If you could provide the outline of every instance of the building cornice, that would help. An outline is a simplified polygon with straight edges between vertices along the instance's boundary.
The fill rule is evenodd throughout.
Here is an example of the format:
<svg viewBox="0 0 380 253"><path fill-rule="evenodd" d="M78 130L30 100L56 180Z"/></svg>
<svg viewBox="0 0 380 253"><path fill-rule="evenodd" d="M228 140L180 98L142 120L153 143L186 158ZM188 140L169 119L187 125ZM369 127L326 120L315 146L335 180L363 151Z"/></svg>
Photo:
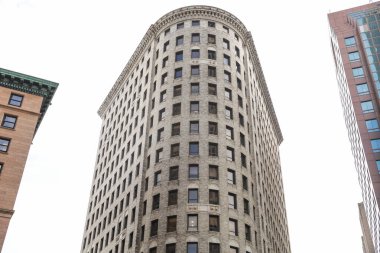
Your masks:
<svg viewBox="0 0 380 253"><path fill-rule="evenodd" d="M131 58L125 67L109 93L98 110L98 114L103 117L106 111L131 71L139 59L146 49L161 31L171 25L182 20L193 18L207 18L227 24L243 37L246 46L247 46L250 57L254 60L258 77L260 80L259 84L264 96L264 100L270 115L270 118L273 124L278 143L282 143L283 137L281 131L274 109L258 56L256 51L251 33L246 28L240 20L232 14L224 10L210 6L196 5L179 8L168 13L155 22L155 24L151 25L136 49Z"/></svg>
<svg viewBox="0 0 380 253"><path fill-rule="evenodd" d="M35 77L12 71L6 69L0 68L0 86L14 90L26 93L43 97L43 100L40 111L40 116L37 123L36 132L49 106L57 88L59 84L54 82Z"/></svg>

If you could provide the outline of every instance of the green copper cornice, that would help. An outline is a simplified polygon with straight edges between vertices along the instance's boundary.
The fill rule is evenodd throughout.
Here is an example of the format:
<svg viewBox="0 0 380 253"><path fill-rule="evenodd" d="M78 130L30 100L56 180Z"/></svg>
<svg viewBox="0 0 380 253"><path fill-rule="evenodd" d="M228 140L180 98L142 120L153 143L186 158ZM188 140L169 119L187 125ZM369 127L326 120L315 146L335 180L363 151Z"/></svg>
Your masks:
<svg viewBox="0 0 380 253"><path fill-rule="evenodd" d="M5 87L10 89L27 93L43 97L42 105L40 111L41 114L36 127L36 132L50 104L56 90L59 84L54 82L35 77L12 71L0 68L0 86Z"/></svg>

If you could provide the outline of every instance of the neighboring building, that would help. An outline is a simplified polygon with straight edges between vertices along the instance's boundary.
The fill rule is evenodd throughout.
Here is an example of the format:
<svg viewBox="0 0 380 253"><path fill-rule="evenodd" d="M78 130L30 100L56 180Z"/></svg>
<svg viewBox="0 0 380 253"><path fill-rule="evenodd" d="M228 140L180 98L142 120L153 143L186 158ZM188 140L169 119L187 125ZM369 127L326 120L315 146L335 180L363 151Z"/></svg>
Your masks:
<svg viewBox="0 0 380 253"><path fill-rule="evenodd" d="M151 26L98 111L102 121L98 151L82 244L81 252L144 253L199 253L211 252L290 253L290 247L279 153L279 146L283 139L251 35L239 19L224 10L207 6L191 6L178 9L168 13Z"/></svg>
<svg viewBox="0 0 380 253"><path fill-rule="evenodd" d="M1 121L0 134L0 253L2 248L10 220L14 212L14 205L30 147L36 132L47 110L58 84L53 82L7 70L0 68L0 117Z"/></svg>
<svg viewBox="0 0 380 253"><path fill-rule="evenodd" d="M379 106L380 82L380 31L380 2L377 2L329 14L328 16L330 24L332 49L336 66L336 72L345 119L360 185L362 190L363 202L375 250L380 253L380 214L379 210L380 198L380 130L379 126L380 114Z"/></svg>

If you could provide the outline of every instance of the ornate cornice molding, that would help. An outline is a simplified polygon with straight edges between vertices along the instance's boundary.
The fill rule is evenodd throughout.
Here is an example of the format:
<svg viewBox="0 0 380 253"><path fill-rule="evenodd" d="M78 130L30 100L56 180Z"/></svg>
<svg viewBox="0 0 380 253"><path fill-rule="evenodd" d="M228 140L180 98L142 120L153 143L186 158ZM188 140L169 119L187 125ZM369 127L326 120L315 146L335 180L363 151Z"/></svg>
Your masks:
<svg viewBox="0 0 380 253"><path fill-rule="evenodd" d="M37 123L36 132L49 106L57 88L59 84L54 82L31 76L8 70L0 68L0 86L14 90L43 97L43 100L40 111L40 116Z"/></svg>
<svg viewBox="0 0 380 253"><path fill-rule="evenodd" d="M211 6L197 5L195 6L189 6L180 8L172 11L163 16L152 25L150 27L139 44L137 48L130 59L117 80L111 90L98 110L98 114L103 117L105 112L133 68L138 61L142 53L144 53L148 45L165 29L169 26L177 22L191 18L209 18L214 21L218 21L227 25L228 25L244 38L244 42L247 47L251 59L253 59L256 67L255 71L256 71L260 80L259 84L261 89L264 94L264 100L270 114L270 118L275 128L275 131L278 142L281 143L283 138L271 99L261 66L254 44L253 39L251 34L240 20L232 14L224 10Z"/></svg>

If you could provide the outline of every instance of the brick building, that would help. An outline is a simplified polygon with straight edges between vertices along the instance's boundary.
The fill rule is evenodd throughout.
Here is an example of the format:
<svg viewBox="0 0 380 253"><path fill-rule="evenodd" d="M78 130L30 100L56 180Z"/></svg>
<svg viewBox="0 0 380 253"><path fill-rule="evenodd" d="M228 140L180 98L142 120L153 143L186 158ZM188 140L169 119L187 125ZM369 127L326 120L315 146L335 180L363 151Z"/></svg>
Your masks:
<svg viewBox="0 0 380 253"><path fill-rule="evenodd" d="M30 146L40 124L49 106L58 84L53 82L15 72L0 68L0 117L1 121L0 132L0 253L2 248L10 220L14 212L14 205L30 147Z"/></svg>

